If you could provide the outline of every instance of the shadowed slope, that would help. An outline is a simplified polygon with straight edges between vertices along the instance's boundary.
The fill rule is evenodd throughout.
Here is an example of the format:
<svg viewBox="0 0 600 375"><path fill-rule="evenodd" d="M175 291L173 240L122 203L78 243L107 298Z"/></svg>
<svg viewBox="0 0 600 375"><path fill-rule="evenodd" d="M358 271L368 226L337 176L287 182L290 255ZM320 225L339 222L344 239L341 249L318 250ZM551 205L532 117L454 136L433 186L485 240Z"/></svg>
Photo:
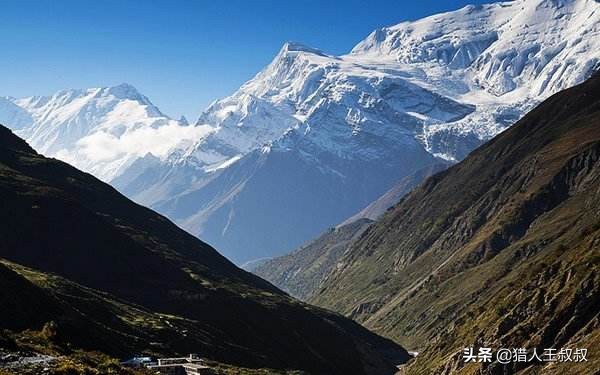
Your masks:
<svg viewBox="0 0 600 375"><path fill-rule="evenodd" d="M363 373L386 374L394 369L393 365L406 359L406 352L389 341L377 337L355 323L333 314L300 303L288 297L268 283L236 267L207 245L181 230L163 217L130 201L106 184L64 163L42 157L5 128L0 127L0 220L0 257L19 267L23 266L40 276L33 279L57 277L57 282L37 285L58 310L41 311L66 327L85 325L87 320L101 324L114 335L88 344L93 348L122 356L129 350L171 353L200 352L209 358L241 365L302 369L314 373L344 373L351 370ZM98 311L98 315L77 318L71 312L87 300L85 311ZM173 316L173 328L150 324L166 314ZM130 314L149 323L131 324L118 317ZM153 337L159 342L152 348L149 337ZM119 342L121 333L133 336Z"/></svg>

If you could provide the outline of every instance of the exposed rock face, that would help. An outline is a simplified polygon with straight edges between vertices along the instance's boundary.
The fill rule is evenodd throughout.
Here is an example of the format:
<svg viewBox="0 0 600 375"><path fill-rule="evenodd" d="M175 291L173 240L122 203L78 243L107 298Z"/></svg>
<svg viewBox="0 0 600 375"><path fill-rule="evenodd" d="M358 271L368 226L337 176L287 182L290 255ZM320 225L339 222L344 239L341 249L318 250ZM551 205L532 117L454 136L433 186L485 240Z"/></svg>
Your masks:
<svg viewBox="0 0 600 375"><path fill-rule="evenodd" d="M408 367L408 374L480 373L485 374L510 373L526 369L500 365L464 364L459 351L468 346L547 348L575 347L596 348L599 342L598 317L600 310L600 78L598 74L585 83L551 97L509 129L475 151L462 162L430 178L366 231L346 252L319 292L314 294L310 301L342 312L420 352L415 362ZM556 365L544 368L544 373L573 373L592 374L599 366L597 357L588 363Z"/></svg>

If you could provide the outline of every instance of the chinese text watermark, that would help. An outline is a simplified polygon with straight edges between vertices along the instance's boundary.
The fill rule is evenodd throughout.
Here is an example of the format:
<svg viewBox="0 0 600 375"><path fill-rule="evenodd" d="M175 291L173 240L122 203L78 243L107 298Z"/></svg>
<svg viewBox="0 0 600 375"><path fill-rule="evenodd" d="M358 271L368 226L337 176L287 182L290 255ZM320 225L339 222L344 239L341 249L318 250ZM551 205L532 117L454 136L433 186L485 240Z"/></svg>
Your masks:
<svg viewBox="0 0 600 375"><path fill-rule="evenodd" d="M477 350L473 347L463 348L462 358L466 362L476 362L489 363L496 361L502 364L506 364L514 362L587 362L588 350L583 348L563 348L559 349L549 348L543 350L535 348L531 349L521 348L501 348L495 351L491 348L483 347L479 347Z"/></svg>

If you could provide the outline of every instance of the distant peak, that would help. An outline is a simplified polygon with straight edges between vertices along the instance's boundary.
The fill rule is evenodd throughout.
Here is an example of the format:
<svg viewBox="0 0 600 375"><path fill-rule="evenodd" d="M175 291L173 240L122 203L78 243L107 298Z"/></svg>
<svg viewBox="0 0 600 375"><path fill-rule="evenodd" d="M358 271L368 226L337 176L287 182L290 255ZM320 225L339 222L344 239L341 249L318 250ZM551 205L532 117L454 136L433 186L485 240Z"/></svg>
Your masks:
<svg viewBox="0 0 600 375"><path fill-rule="evenodd" d="M328 56L324 52L318 49L307 46L301 43L289 41L282 46L280 53L281 54L297 52L303 52L310 53L322 56Z"/></svg>
<svg viewBox="0 0 600 375"><path fill-rule="evenodd" d="M121 83L121 84L114 86L97 89L98 90L95 95L96 97L111 96L117 99L122 100L128 100L135 101L141 104L149 107L155 116L164 116L153 104L146 96L142 94L132 85L128 83Z"/></svg>
<svg viewBox="0 0 600 375"><path fill-rule="evenodd" d="M137 90L134 86L128 83L124 82L114 86L112 87L115 88L127 90Z"/></svg>
<svg viewBox="0 0 600 375"><path fill-rule="evenodd" d="M73 97L78 96L84 96L94 92L99 96L112 95L118 98L124 99L127 98L136 99L142 96L136 88L132 85L128 83L123 83L113 86L98 87L94 88L84 89L64 89L59 91L54 94L55 97L65 96L69 96Z"/></svg>
<svg viewBox="0 0 600 375"><path fill-rule="evenodd" d="M118 98L125 99L140 99L141 95L135 87L130 84L126 83L121 83L121 84L103 89L103 91L107 94L113 95Z"/></svg>
<svg viewBox="0 0 600 375"><path fill-rule="evenodd" d="M183 114L179 119L178 121L180 125L185 126L189 125L189 121L187 119Z"/></svg>

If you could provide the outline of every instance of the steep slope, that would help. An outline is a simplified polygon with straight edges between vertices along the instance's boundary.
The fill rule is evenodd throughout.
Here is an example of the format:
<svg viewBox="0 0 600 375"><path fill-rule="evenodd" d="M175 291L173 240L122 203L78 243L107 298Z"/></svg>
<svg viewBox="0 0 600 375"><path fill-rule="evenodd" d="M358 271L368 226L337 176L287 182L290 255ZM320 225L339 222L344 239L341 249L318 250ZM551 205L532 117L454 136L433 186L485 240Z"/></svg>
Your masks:
<svg viewBox="0 0 600 375"><path fill-rule="evenodd" d="M74 327L101 324L98 334L108 336L91 343L72 338L72 344L88 344L93 348L123 356L128 349L167 353L199 352L212 359L249 366L299 369L318 374L366 373L385 374L394 371L396 362L407 360L406 352L391 342L374 335L355 323L340 316L295 301L261 279L237 268L213 249L180 229L163 217L128 200L108 185L64 163L42 157L6 128L0 127L0 201L3 208L0 212L0 257L5 265L31 281L24 282L2 268L3 274L25 293L36 293L49 300L48 309L41 309L40 316L32 317L32 325L38 325L47 313L70 333ZM18 290L7 290L2 292L24 296L17 308L39 308L38 298L28 298ZM10 325L2 328L23 328ZM157 338L155 345L148 338Z"/></svg>
<svg viewBox="0 0 600 375"><path fill-rule="evenodd" d="M52 320L52 316L60 309L52 303L50 298L25 279L21 277L3 264L0 264L0 278L3 291L0 295L0 301L3 307L0 318L1 318L3 328L20 331L29 328L35 329L41 328L43 324Z"/></svg>
<svg viewBox="0 0 600 375"><path fill-rule="evenodd" d="M198 124L210 124L215 131L187 148L178 150L165 159L141 160L112 182L123 192L137 201L159 210L193 233L221 249L226 256L239 263L285 253L344 220L391 188L401 178L444 160L459 161L476 147L508 127L543 99L588 77L600 61L600 3L590 0L520 0L466 8L377 30L356 46L349 55L336 56L296 43L287 43L270 64L231 96L213 103L200 117ZM267 237L254 235L266 231L273 233Z"/></svg>
<svg viewBox="0 0 600 375"><path fill-rule="evenodd" d="M402 197L410 192L414 188L427 178L447 168L453 164L442 162L423 169L403 178L393 187L380 197L371 203L356 214L347 219L338 226L350 224L358 220L366 218L366 219L375 220L382 216L385 212L400 201Z"/></svg>
<svg viewBox="0 0 600 375"><path fill-rule="evenodd" d="M29 269L4 260L0 265L0 278L3 288L1 295L3 308L1 314L2 328L18 333L24 330L41 331L46 324L53 324L55 328L55 335L50 342L66 352L72 347L88 350L102 350L111 355L126 357L143 350L156 355L178 352L183 353L194 349L210 346L210 336L202 330L202 325L196 321L166 314L160 314L116 298L107 293L82 286L55 275Z"/></svg>
<svg viewBox="0 0 600 375"><path fill-rule="evenodd" d="M185 147L211 131L205 127L189 127L166 116L144 96L129 84L122 84L118 86L80 90L74 89L60 91L51 96L37 96L18 99L13 98L3 99L8 102L5 106L0 100L0 120L19 135L30 143L35 150L47 156L55 157L72 164L108 182L123 172L133 161L150 153L157 157L164 157L176 148ZM2 115L5 110L13 113Z"/></svg>
<svg viewBox="0 0 600 375"><path fill-rule="evenodd" d="M302 300L306 300L312 296L315 291L319 290L327 276L331 273L346 250L353 242L359 239L364 231L377 219L422 181L433 174L446 168L449 164L441 163L418 171L404 178L391 189L379 198L335 228L331 228L315 239L288 254L265 261L253 268L244 267L257 275L267 280L293 296Z"/></svg>
<svg viewBox="0 0 600 375"><path fill-rule="evenodd" d="M599 345L600 281L600 73L583 84L552 96L509 129L475 151L462 162L432 177L408 195L376 224L370 227L346 253L321 290L312 297L312 302L335 309L358 319L373 329L422 352L408 369L408 374L455 373L481 373L486 374L541 371L540 363L486 364L466 364L461 358L462 348L473 346L539 348L595 348ZM590 362L573 365L568 363L545 366L542 373L593 374L600 364L595 356Z"/></svg>
<svg viewBox="0 0 600 375"><path fill-rule="evenodd" d="M290 138L290 142L302 143L289 147L277 146L251 152L232 165L202 177L186 172L186 168L160 175L159 181L164 181L166 186L160 184L152 185L162 190L167 188L183 174L192 181L191 188L157 203L152 206L192 232L206 237L208 242L222 250L224 255L238 263L285 253L301 244L308 238L314 238L326 227L340 222L371 202L402 177L435 162L432 157L416 145L397 144L389 146L385 155L373 160L361 160L341 158L334 154L321 152L315 159L314 145L301 138ZM402 160L394 159L393 155L405 151L410 151ZM124 194L132 194L127 189L123 189Z"/></svg>
<svg viewBox="0 0 600 375"><path fill-rule="evenodd" d="M312 241L289 254L266 261L251 272L267 280L293 296L302 300L306 300L312 296L314 292L319 290L323 283L336 266L338 261L343 255L348 246L355 240L372 224L372 220L366 219L360 219L349 224L330 229Z"/></svg>
<svg viewBox="0 0 600 375"><path fill-rule="evenodd" d="M12 98L6 98L0 97L0 123L5 124L9 124L12 130L19 130L29 126L33 123L33 119L29 113L24 109L14 103Z"/></svg>

